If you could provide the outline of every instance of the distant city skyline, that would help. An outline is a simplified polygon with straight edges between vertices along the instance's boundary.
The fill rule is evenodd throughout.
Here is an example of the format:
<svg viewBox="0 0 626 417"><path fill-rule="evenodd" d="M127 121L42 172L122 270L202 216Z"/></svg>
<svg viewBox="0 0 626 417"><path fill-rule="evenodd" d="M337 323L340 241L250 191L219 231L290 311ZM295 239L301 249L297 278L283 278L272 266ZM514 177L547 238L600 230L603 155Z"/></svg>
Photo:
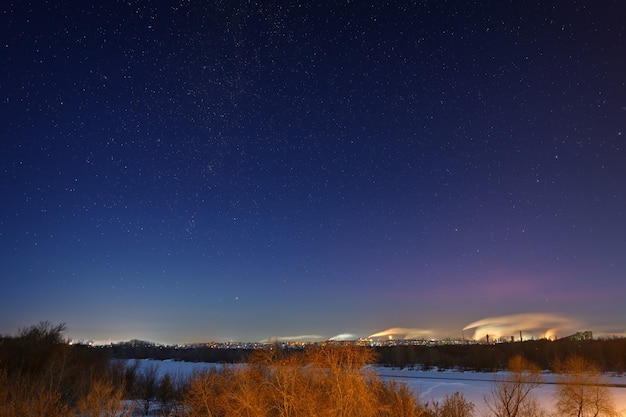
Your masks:
<svg viewBox="0 0 626 417"><path fill-rule="evenodd" d="M1 5L0 168L0 334L10 334L42 320L67 323L67 336L75 340L118 341L136 338L166 343L316 337L323 339L349 334L359 337L392 332L441 338L502 333L554 334L590 330L599 335L625 335L626 295L626 29L619 2L506 2L339 3L323 6L308 2L73 2L9 3Z"/></svg>
<svg viewBox="0 0 626 417"><path fill-rule="evenodd" d="M231 342L254 343L289 342L353 341L361 339L370 339L375 341L394 340L455 340L492 341L503 340L508 341L512 339L516 341L543 339L556 340L578 334L589 332L596 337L626 337L623 333L602 331L595 331L582 321L553 314L545 314L529 313L485 318L468 324L458 332L447 332L434 329L424 329L393 327L369 334L343 333L330 336L319 334L307 334L277 335L260 339L244 336L240 339L207 339L163 340L147 339L136 336L130 336L124 339L113 339L97 340L81 338L68 338L74 342L89 343L100 345L137 340L174 345L178 344L199 343L226 343Z"/></svg>

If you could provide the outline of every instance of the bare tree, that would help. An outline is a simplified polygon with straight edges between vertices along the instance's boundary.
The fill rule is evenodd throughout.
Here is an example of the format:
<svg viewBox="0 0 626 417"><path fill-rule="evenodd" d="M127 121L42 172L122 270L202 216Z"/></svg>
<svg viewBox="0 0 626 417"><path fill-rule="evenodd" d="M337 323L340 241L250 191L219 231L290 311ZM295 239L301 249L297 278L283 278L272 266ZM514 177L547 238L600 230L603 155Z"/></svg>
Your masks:
<svg viewBox="0 0 626 417"><path fill-rule="evenodd" d="M0 369L0 416L5 417L40 416L55 417L67 416L70 411L69 407L61 401L61 394L57 391L50 390L46 381L39 378L24 374L14 375L10 378L7 378L7 374Z"/></svg>
<svg viewBox="0 0 626 417"><path fill-rule="evenodd" d="M316 385L320 386L323 394L318 403L327 410L326 415L333 415L345 417L352 416L365 416L374 415L377 407L375 391L370 388L371 382L376 376L364 366L373 362L374 354L372 350L348 344L336 346L326 345L306 350L305 362L310 364L310 372L314 373Z"/></svg>
<svg viewBox="0 0 626 417"><path fill-rule="evenodd" d="M467 401L463 395L463 394L457 391L452 395L446 395L442 403L436 402L432 403L432 410L429 410L428 415L432 417L472 417L474 414L475 405L472 403Z"/></svg>
<svg viewBox="0 0 626 417"><path fill-rule="evenodd" d="M532 390L544 382L540 369L520 356L515 356L508 361L508 372L503 377L497 377L492 385L490 393L485 397L485 401L490 411L497 417L535 417L545 414L532 394Z"/></svg>
<svg viewBox="0 0 626 417"><path fill-rule="evenodd" d="M377 417L431 417L425 407L420 404L417 397L405 383L394 381L385 381L378 378L369 383L376 392L377 398Z"/></svg>
<svg viewBox="0 0 626 417"><path fill-rule="evenodd" d="M558 383L555 394L556 406L560 416L588 417L586 416L603 417L611 417L620 415L615 408L612 396L596 364L589 360L578 356L571 356L561 363L557 363Z"/></svg>
<svg viewBox="0 0 626 417"><path fill-rule="evenodd" d="M150 364L143 369L139 377L139 385L140 397L143 401L144 414L147 415L150 409L151 402L157 396L158 378L158 366L154 364Z"/></svg>
<svg viewBox="0 0 626 417"><path fill-rule="evenodd" d="M219 372L214 369L201 372L194 372L183 395L183 405L189 410L188 417L198 417L203 416L210 417L214 417L221 414L221 409L219 400L223 386L222 381L223 372Z"/></svg>
<svg viewBox="0 0 626 417"><path fill-rule="evenodd" d="M268 394L268 387L266 383L266 374L265 370L248 364L235 368L231 368L226 372L222 372L221 394L219 398L219 403L223 411L225 417L263 417L271 415L269 410L272 409L271 398Z"/></svg>
<svg viewBox="0 0 626 417"><path fill-rule="evenodd" d="M179 382L182 378L180 374L176 375L172 375L169 373L165 373L160 380L157 389L157 398L160 405L161 413L163 415L170 415L176 407L177 402L180 400L179 395L180 391L179 390L180 386Z"/></svg>
<svg viewBox="0 0 626 417"><path fill-rule="evenodd" d="M76 408L78 415L85 417L129 417L133 415L134 409L134 403L125 400L124 395L124 391L122 387L115 387L113 383L104 378L94 380L88 393L79 399Z"/></svg>

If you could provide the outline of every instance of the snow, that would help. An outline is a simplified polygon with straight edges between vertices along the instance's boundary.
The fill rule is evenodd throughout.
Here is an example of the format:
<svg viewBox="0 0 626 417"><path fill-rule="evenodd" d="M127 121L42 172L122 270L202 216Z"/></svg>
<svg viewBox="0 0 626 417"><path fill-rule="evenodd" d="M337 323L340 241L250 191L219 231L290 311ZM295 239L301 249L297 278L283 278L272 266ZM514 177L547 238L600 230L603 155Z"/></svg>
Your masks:
<svg viewBox="0 0 626 417"><path fill-rule="evenodd" d="M496 377L505 375L501 373L463 372L462 371L446 370L441 371L435 370L425 371L414 369L401 369L376 366L375 371L381 378L405 383L419 398L423 402L442 401L446 395L451 395L458 391L463 394L466 400L475 404L475 416L485 415L486 407L484 399L489 393L493 382ZM220 368L221 364L211 363L199 363L183 362L167 360L163 361L146 359L147 360L139 360L139 370L154 366L157 366L157 373L160 377L168 373L173 376L189 377L194 371L200 371L215 368ZM605 382L622 386L609 388L617 408L622 416L626 416L626 376L614 375L605 375ZM547 372L544 376L546 383L536 388L533 392L540 404L547 410L553 410L553 400L555 375Z"/></svg>
<svg viewBox="0 0 626 417"><path fill-rule="evenodd" d="M139 371L145 370L153 367L157 367L157 374L159 379L165 375L170 373L170 376L177 376L179 375L184 378L190 377L194 371L198 371L209 370L213 368L221 368L221 364L202 362L187 362L168 360L141 359L136 361L139 362ZM130 363L134 363L134 359L127 362Z"/></svg>
<svg viewBox="0 0 626 417"><path fill-rule="evenodd" d="M477 417L483 415L487 408L484 398L489 394L495 377L504 377L507 373L471 372L465 372L449 370L439 371L425 371L410 369L400 369L377 367L376 369L380 377L403 382L409 386L419 397L423 402L442 401L446 395L451 395L458 391L463 394L466 400L475 404ZM552 410L554 405L553 395L554 397L556 374L546 373L544 377L546 383L539 386L533 390L533 394L540 404L547 410ZM626 416L626 376L606 375L605 379L607 383L621 385L621 387L609 387L616 406L622 416Z"/></svg>

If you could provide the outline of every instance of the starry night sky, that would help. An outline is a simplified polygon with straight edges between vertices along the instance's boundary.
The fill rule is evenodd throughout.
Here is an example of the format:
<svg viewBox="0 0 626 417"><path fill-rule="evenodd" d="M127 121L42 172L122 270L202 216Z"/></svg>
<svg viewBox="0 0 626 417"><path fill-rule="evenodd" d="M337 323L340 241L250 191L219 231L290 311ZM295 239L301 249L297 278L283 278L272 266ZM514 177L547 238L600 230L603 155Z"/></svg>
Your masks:
<svg viewBox="0 0 626 417"><path fill-rule="evenodd" d="M281 338L325 339L344 333L354 337L393 332L414 337L461 337L463 328L482 319L499 323L504 315L514 322L510 331L555 326L559 334L581 330L623 335L626 329L626 9L621 1L484 1L363 2L147 1L95 1L4 2L1 8L0 81L0 279L0 334L10 334L42 320L67 323L69 338L104 342L137 338L169 343L216 340L252 341Z"/></svg>

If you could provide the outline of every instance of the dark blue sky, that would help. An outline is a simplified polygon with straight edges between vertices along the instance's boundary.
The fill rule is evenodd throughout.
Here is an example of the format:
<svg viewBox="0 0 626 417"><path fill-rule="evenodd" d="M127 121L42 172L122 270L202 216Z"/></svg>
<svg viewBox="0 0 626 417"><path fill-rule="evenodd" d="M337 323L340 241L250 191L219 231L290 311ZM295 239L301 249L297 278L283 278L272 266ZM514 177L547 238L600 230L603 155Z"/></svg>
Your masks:
<svg viewBox="0 0 626 417"><path fill-rule="evenodd" d="M8 334L41 320L67 323L69 338L100 341L140 338L166 342L262 339L284 337L328 338L340 334L366 336L394 328L393 334L461 337L463 327L482 319L513 315L520 330L565 332L590 329L599 334L624 334L626 279L626 30L620 1L488 2L346 2L319 6L304 2L63 2L5 2L1 7L0 152L0 277L0 333Z"/></svg>

